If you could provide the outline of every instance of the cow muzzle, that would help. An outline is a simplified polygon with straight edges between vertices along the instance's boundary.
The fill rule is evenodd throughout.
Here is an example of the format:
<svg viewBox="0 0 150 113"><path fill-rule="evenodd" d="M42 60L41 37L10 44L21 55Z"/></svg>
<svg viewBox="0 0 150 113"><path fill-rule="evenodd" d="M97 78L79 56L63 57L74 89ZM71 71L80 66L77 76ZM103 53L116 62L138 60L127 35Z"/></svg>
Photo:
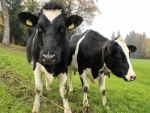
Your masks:
<svg viewBox="0 0 150 113"><path fill-rule="evenodd" d="M130 74L132 75L127 75L126 78L127 81L132 81L136 79L136 75L134 74Z"/></svg>
<svg viewBox="0 0 150 113"><path fill-rule="evenodd" d="M43 54L42 52L41 59L42 63L47 64L53 64L57 63L57 55L55 53L51 52L44 52Z"/></svg>

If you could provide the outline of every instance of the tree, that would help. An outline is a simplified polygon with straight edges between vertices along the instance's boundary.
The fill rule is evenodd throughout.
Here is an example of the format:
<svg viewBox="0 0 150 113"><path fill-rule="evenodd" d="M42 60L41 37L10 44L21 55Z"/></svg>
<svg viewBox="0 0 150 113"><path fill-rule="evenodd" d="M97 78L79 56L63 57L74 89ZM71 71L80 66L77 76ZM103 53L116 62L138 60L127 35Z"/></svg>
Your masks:
<svg viewBox="0 0 150 113"><path fill-rule="evenodd" d="M35 1L37 0L29 0L25 1L19 0L7 0L6 3L7 3L10 19L10 43L12 43L18 45L25 46L26 44L26 40L27 42L26 37L27 27L23 26L20 22L17 21L19 21L17 16L19 12L20 13L21 11L25 11L32 12L34 14L38 12L39 10L39 6L38 2Z"/></svg>
<svg viewBox="0 0 150 113"><path fill-rule="evenodd" d="M147 38L146 34L147 33L143 32L143 36L146 38Z"/></svg>
<svg viewBox="0 0 150 113"><path fill-rule="evenodd" d="M146 56L145 50L146 46L146 36L144 32L143 35L138 33L136 33L133 31L131 32L126 36L125 40L127 45L135 45L137 48L136 53L135 51L132 55L131 53L131 57L138 58L145 58Z"/></svg>
<svg viewBox="0 0 150 113"><path fill-rule="evenodd" d="M37 0L27 0L27 2L24 2L24 3L26 7L26 11L31 12L33 13L31 14L37 14L39 12L40 6L41 5L42 5L45 1L42 0L42 2L38 3ZM41 3L42 3L42 4L41 4Z"/></svg>
<svg viewBox="0 0 150 113"><path fill-rule="evenodd" d="M92 25L92 22L96 14L96 13L100 13L100 12L97 6L94 1L95 0L50 0L52 1L56 1L64 5L65 8L68 13L69 16L75 14L82 16L84 18L84 22L88 25Z"/></svg>
<svg viewBox="0 0 150 113"><path fill-rule="evenodd" d="M9 40L10 36L10 30L9 19L9 15L8 10L6 5L6 1L4 0L0 0L1 2L1 4L3 12L4 28L4 33L2 43L2 45L9 46L10 44Z"/></svg>
<svg viewBox="0 0 150 113"><path fill-rule="evenodd" d="M10 43L12 43L18 45L25 45L22 43L25 43L23 39L22 38L23 31L20 26L20 23L17 21L19 21L17 16L19 12L21 12L24 8L24 6L22 4L22 0L7 0L6 3L8 7L8 10L10 18L9 20L10 24Z"/></svg>
<svg viewBox="0 0 150 113"><path fill-rule="evenodd" d="M0 44L2 42L2 38L4 33L3 30L4 32L4 25L2 17L2 12L0 12Z"/></svg>
<svg viewBox="0 0 150 113"><path fill-rule="evenodd" d="M128 33L125 38L125 41L127 45L131 42L128 41L130 41L130 37Z"/></svg>
<svg viewBox="0 0 150 113"><path fill-rule="evenodd" d="M145 58L146 58L146 54L145 51L146 47L147 37L145 33L146 32L143 32L143 36L142 49L142 53L144 57Z"/></svg>
<svg viewBox="0 0 150 113"><path fill-rule="evenodd" d="M115 33L113 32L111 36L111 40L113 40L117 37L115 37Z"/></svg>
<svg viewBox="0 0 150 113"><path fill-rule="evenodd" d="M147 39L146 47L145 51L146 55L146 57L150 58L150 39Z"/></svg>
<svg viewBox="0 0 150 113"><path fill-rule="evenodd" d="M118 37L122 36L120 34L120 30L119 32L118 30L117 37Z"/></svg>

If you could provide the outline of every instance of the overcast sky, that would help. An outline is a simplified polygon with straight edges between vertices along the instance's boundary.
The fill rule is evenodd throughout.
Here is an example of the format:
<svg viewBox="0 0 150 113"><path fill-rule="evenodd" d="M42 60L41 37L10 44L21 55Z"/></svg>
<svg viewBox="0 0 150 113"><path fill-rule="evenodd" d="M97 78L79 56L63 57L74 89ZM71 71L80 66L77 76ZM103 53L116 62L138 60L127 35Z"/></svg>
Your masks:
<svg viewBox="0 0 150 113"><path fill-rule="evenodd" d="M150 0L98 0L98 4L101 14L97 16L96 17L93 22L93 25L88 27L88 29L93 29L97 31L104 36L110 39L112 34L114 31L116 36L119 29L120 30L120 34L125 38L126 34L128 34L130 30L131 31L139 32L139 33L143 34L143 32L145 32L147 37L150 38Z"/></svg>

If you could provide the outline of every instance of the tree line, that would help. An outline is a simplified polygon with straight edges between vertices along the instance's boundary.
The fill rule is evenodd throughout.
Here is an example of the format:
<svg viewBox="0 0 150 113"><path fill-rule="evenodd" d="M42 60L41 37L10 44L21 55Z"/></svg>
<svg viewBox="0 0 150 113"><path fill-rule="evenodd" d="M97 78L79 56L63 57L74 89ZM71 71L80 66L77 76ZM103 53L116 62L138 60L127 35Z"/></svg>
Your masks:
<svg viewBox="0 0 150 113"><path fill-rule="evenodd" d="M47 2L48 0L10 0L0 0L1 5L2 7L2 11L0 11L0 43L4 44L7 46L8 46L12 43L18 45L25 46L26 44L27 38L26 40L27 32L27 27L23 26L19 21L17 17L18 13L24 11L30 12L34 14L37 14L44 3ZM94 0L87 0L89 1L81 0L50 0L49 1L52 1L57 2L63 5L65 9L69 16L75 14L82 16L84 19L84 24L83 23L82 26L85 24L90 25L91 25L96 13L100 13L100 12ZM74 32L76 31L72 31L70 32Z"/></svg>
<svg viewBox="0 0 150 113"><path fill-rule="evenodd" d="M126 44L129 45L135 45L137 48L136 52L132 53L131 56L133 58L150 58L150 40L146 35L144 31L143 34L137 33L139 32L131 31L126 35L125 40ZM113 31L111 38L111 40L113 40L117 37L121 36L120 31L119 32L118 30L117 35L116 37L114 32Z"/></svg>

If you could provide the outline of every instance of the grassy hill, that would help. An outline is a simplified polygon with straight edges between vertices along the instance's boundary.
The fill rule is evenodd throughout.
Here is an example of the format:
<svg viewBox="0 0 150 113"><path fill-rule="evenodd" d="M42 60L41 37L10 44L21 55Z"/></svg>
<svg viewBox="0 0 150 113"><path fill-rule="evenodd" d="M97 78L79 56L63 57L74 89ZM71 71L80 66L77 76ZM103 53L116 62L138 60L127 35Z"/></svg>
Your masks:
<svg viewBox="0 0 150 113"><path fill-rule="evenodd" d="M27 61L25 52L25 48L18 46L13 45L9 48L5 48L0 45L0 113L31 113L34 99L34 79L33 72L31 67ZM116 76L112 75L107 79L106 84L106 94L109 106L110 106L110 110L107 110L108 113L149 113L150 111L150 60L136 59L131 59L132 64L137 76L136 80L132 82L126 82L122 79L116 77ZM81 90L81 84L78 75L74 76L73 77L74 93L69 93L69 102L73 113L83 113L82 104L83 94ZM89 94L88 93L90 107L91 109L90 113L102 113L106 112L102 105L100 92L99 91L99 87L98 83L93 85L90 81L90 85ZM58 83L57 78L54 83L51 85L52 91L48 92L43 89L43 95L52 100L61 106L62 106L62 101L59 92ZM43 98L41 98L41 113L63 113L63 110L59 108ZM44 75L43 77L43 82L45 87ZM16 82L20 80L20 83ZM25 87L28 86L29 88Z"/></svg>

